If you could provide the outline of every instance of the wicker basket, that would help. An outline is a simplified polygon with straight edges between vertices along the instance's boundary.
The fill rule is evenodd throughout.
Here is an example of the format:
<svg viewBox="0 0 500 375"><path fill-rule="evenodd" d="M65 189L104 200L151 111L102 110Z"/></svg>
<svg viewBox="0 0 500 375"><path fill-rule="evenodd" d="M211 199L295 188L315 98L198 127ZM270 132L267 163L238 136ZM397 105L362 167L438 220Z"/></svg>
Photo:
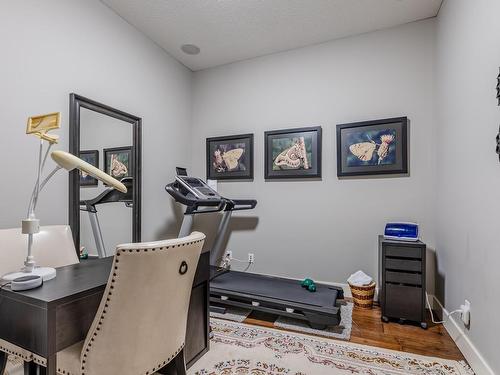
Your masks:
<svg viewBox="0 0 500 375"><path fill-rule="evenodd" d="M374 296L375 292L375 287L376 285L374 281L370 285L364 286L356 286L349 283L354 303L355 306L360 308L371 309L373 305Z"/></svg>

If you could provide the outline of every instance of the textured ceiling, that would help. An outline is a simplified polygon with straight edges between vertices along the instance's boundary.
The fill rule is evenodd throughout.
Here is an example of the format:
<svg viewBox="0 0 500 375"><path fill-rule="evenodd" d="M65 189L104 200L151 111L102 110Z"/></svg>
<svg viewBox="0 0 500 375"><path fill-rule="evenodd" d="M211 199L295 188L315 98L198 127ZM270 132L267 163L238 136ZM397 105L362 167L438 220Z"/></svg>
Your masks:
<svg viewBox="0 0 500 375"><path fill-rule="evenodd" d="M199 70L223 64L349 36L381 29L436 16L443 0L101 0L118 14L153 40L170 54L192 70ZM180 48L184 44L195 44L201 48L201 53L194 56L185 54Z"/></svg>

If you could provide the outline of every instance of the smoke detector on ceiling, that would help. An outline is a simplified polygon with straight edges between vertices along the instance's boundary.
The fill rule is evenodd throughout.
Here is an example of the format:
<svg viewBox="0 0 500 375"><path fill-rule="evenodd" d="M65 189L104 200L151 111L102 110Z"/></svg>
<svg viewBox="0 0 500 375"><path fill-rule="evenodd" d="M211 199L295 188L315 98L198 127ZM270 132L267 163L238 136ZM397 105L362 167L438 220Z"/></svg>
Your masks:
<svg viewBox="0 0 500 375"><path fill-rule="evenodd" d="M198 55L200 52L200 48L197 46L193 44L185 44L181 46L181 50L185 53L189 55Z"/></svg>

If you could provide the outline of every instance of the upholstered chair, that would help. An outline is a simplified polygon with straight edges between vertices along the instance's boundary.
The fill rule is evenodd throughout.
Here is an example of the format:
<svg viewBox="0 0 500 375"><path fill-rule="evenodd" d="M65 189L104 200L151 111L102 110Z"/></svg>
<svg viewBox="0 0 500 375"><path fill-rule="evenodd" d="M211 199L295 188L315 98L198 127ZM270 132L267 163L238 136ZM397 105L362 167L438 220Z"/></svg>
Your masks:
<svg viewBox="0 0 500 375"><path fill-rule="evenodd" d="M109 279L99 308L85 340L63 350L57 354L57 366L59 374L70 375L147 375L162 371L167 364L174 361L178 375L185 374L184 348L189 304L192 286L205 236L198 232L193 232L189 237L155 242L120 245L117 247Z"/></svg>
<svg viewBox="0 0 500 375"><path fill-rule="evenodd" d="M38 234L35 235L33 250L33 254L38 264L42 266L47 266L56 268L78 263L79 261L74 245L70 227L66 225L55 225L53 226L43 226ZM0 229L0 277L5 274L11 272L19 271L23 265L27 252L27 236L21 232L21 228ZM34 355L30 352L10 343L0 339L0 351L9 355L8 365L6 369L2 369L0 364L0 375L3 375L4 371L9 374L22 373L23 362L27 363L32 361Z"/></svg>

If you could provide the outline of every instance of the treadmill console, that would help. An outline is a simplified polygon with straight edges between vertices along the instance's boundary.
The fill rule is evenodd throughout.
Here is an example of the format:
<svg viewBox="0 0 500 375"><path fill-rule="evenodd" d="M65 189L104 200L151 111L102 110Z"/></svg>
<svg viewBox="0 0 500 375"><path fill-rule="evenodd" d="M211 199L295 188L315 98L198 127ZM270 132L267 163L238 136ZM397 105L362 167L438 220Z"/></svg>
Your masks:
<svg viewBox="0 0 500 375"><path fill-rule="evenodd" d="M194 195L197 199L212 200L222 200L221 196L207 185L204 181L198 178L181 175L177 175L176 180L180 185Z"/></svg>

